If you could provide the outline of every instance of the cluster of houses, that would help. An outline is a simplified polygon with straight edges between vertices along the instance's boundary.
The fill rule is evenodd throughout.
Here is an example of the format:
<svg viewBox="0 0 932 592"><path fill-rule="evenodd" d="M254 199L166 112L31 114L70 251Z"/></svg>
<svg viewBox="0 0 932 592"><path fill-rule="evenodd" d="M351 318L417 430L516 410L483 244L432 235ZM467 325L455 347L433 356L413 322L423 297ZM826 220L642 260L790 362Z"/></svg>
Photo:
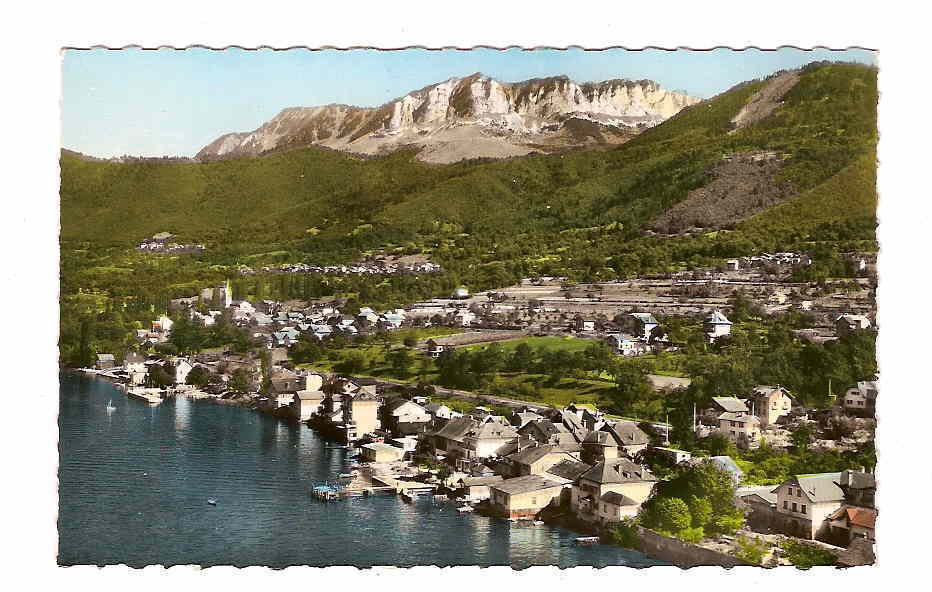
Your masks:
<svg viewBox="0 0 932 592"><path fill-rule="evenodd" d="M742 449L755 449L766 441L771 447L784 447L788 445L790 428L805 422L815 421L803 406L795 402L788 390L780 386L759 385L753 389L749 395L740 398L735 396L713 397L711 406L697 413L695 428L698 437L704 437L714 434L720 434ZM843 414L853 418L874 419L878 389L876 381L861 381L849 388L826 417ZM844 442L827 441L820 441L822 445L838 448L844 446Z"/></svg>
<svg viewBox="0 0 932 592"><path fill-rule="evenodd" d="M322 275L366 275L370 276L393 275L413 275L437 273L443 270L440 265L429 262L419 262L407 264L381 262L364 262L348 265L334 265L324 266L301 264L286 264L267 266L255 270L247 266L242 266L238 270L241 275L252 275L258 273L315 274Z"/></svg>
<svg viewBox="0 0 932 592"><path fill-rule="evenodd" d="M201 244L182 244L170 242L176 236L167 232L161 232L145 239L137 246L137 250L146 252L169 253L179 254L184 253L194 253L203 251L206 248Z"/></svg>
<svg viewBox="0 0 932 592"><path fill-rule="evenodd" d="M800 475L776 486L757 486L739 487L735 493L747 511L748 525L756 530L767 532L779 532L799 538L821 541L846 548L853 542L860 539L871 543L875 542L875 526L877 511L874 501L876 486L874 474L860 470L847 470L841 472Z"/></svg>
<svg viewBox="0 0 932 592"><path fill-rule="evenodd" d="M771 265L804 266L810 265L812 261L809 254L789 252L779 252L777 253L763 253L759 255L749 256L738 259L734 259L726 261L726 268L730 271L736 271L741 268L754 267L759 267Z"/></svg>

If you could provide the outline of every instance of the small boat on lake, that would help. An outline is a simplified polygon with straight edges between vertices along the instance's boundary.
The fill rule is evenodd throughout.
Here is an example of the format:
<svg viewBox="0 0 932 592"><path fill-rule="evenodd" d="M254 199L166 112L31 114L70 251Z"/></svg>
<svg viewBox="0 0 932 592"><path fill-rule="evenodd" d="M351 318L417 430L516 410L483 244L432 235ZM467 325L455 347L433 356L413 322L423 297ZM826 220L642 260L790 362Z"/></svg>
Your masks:
<svg viewBox="0 0 932 592"><path fill-rule="evenodd" d="M212 497L207 499L207 502L209 505L216 506L218 502L219 501L215 498Z"/></svg>
<svg viewBox="0 0 932 592"><path fill-rule="evenodd" d="M591 536L587 537L577 537L575 540L576 543L580 545L594 545L599 543L600 541L599 537L595 536Z"/></svg>
<svg viewBox="0 0 932 592"><path fill-rule="evenodd" d="M466 513L473 512L474 508L468 505L465 505L457 507L457 511L460 513Z"/></svg>

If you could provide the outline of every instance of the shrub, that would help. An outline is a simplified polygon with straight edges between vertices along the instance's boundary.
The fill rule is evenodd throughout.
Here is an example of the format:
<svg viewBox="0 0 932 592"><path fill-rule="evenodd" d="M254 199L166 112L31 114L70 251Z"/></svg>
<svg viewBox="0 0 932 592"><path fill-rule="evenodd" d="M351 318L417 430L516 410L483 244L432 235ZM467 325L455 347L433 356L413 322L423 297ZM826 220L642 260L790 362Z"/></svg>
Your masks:
<svg viewBox="0 0 932 592"><path fill-rule="evenodd" d="M610 539L613 544L626 548L633 549L637 549L639 544L639 537L637 531L637 524L635 519L625 519L623 522L610 532Z"/></svg>
<svg viewBox="0 0 932 592"><path fill-rule="evenodd" d="M742 560L757 565L761 565L767 550L767 544L762 540L755 537L740 536L736 541L736 548L733 555Z"/></svg>
<svg viewBox="0 0 932 592"><path fill-rule="evenodd" d="M706 537L703 529L700 525L700 527L687 528L680 531L677 538L689 543L697 543L701 541Z"/></svg>
<svg viewBox="0 0 932 592"><path fill-rule="evenodd" d="M780 546L784 550L786 559L795 566L800 569L808 569L817 565L834 565L837 559L836 555L830 551L821 548L815 545L792 539L784 539Z"/></svg>

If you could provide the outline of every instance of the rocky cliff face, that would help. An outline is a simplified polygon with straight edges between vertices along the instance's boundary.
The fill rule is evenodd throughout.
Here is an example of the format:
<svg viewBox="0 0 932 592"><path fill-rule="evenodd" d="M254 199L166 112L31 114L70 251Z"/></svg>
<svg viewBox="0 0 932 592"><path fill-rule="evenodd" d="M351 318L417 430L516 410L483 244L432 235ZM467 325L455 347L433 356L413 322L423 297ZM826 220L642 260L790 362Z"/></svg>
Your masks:
<svg viewBox="0 0 932 592"><path fill-rule="evenodd" d="M668 91L651 81L612 80L595 83L578 84L563 76L515 83L503 83L478 73L464 78L453 78L417 91L377 108L364 108L341 105L286 109L254 131L226 134L203 148L196 157L201 160L253 156L269 151L312 145L318 145L360 154L376 154L409 146L420 147L419 158L430 162L447 163L469 158L486 157L499 158L580 146L621 143L646 128L657 124L700 99Z"/></svg>

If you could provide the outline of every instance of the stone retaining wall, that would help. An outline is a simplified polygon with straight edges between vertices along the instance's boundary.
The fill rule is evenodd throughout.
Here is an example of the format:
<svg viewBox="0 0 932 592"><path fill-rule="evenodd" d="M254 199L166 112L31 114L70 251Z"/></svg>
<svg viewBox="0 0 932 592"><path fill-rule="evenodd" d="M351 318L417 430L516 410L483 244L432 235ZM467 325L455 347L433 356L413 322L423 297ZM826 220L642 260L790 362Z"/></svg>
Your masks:
<svg viewBox="0 0 932 592"><path fill-rule="evenodd" d="M699 566L720 566L728 568L738 566L748 566L755 565L730 555L702 547L674 538L667 537L646 528L638 527L639 543L639 550L651 557L665 561L682 568L687 568Z"/></svg>

